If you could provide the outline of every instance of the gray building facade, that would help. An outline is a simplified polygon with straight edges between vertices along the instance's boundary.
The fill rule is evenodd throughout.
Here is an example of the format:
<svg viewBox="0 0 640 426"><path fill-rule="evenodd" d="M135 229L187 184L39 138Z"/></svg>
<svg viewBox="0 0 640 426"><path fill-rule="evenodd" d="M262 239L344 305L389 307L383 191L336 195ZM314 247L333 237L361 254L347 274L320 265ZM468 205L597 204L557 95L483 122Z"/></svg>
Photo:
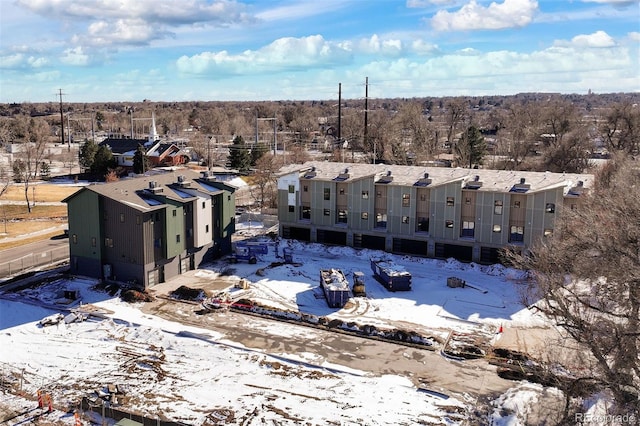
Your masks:
<svg viewBox="0 0 640 426"><path fill-rule="evenodd" d="M319 162L309 162L302 165L291 165L282 169L278 181L278 212L280 235L285 238L441 258L453 257L465 261L496 263L499 259L499 250L506 247L525 250L537 239L553 233L555 220L564 208L577 208L581 194L593 183L593 175L471 169Z"/></svg>
<svg viewBox="0 0 640 426"><path fill-rule="evenodd" d="M146 288L198 267L201 263L231 252L231 236L235 230L235 187L217 180L206 172L200 174L186 169L173 172L155 173L141 177L123 179L117 182L87 186L63 200L68 206L70 258L70 269L72 274L81 275L127 283L140 288Z"/></svg>

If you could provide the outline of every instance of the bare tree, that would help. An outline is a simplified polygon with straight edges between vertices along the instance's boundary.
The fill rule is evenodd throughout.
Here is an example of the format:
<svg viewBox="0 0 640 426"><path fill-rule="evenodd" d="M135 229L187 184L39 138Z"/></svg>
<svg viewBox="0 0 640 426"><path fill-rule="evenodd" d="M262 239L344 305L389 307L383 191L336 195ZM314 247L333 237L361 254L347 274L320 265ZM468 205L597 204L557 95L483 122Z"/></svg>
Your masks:
<svg viewBox="0 0 640 426"><path fill-rule="evenodd" d="M536 140L538 127L536 111L536 103L526 103L513 103L509 104L504 114L505 129L500 129L498 133L505 141L506 146L503 146L501 153L507 157L509 161L505 164L506 168L518 170L527 157L534 151L534 145Z"/></svg>
<svg viewBox="0 0 640 426"><path fill-rule="evenodd" d="M252 195L259 204L261 208L267 206L271 207L278 204L272 195L275 193L276 174L281 164L281 160L277 157L270 153L266 153L257 160L255 167L255 171L253 175L253 181L257 192L255 195L252 190Z"/></svg>
<svg viewBox="0 0 640 426"><path fill-rule="evenodd" d="M452 146L453 146L458 127L467 120L467 103L462 99L453 99L446 103L446 115L445 115L447 127L447 143Z"/></svg>
<svg viewBox="0 0 640 426"><path fill-rule="evenodd" d="M640 150L640 109L637 104L632 104L628 102L617 103L607 110L603 122L600 127L600 131L608 149L611 151L620 151L632 154L637 154Z"/></svg>
<svg viewBox="0 0 640 426"><path fill-rule="evenodd" d="M615 400L614 412L638 416L640 405L640 187L640 169L638 164L627 161L617 160L605 167L598 176L595 187L588 192L584 191L576 209L563 208L553 234L534 245L529 255L510 255L516 264L531 271L533 278L524 297L526 305L533 305L557 324L571 338L585 349L591 362L569 372L575 379L573 390L585 391L587 383L592 386L592 393L608 390ZM568 398L577 396L569 391Z"/></svg>
<svg viewBox="0 0 640 426"><path fill-rule="evenodd" d="M396 127L395 132L401 141L406 139L410 140L411 149L416 157L416 161L427 160L431 160L435 154L437 149L437 142L434 136L434 131L428 119L423 112L423 107L421 103L415 102L410 102L401 106L393 121ZM393 149L396 152L399 148Z"/></svg>
<svg viewBox="0 0 640 426"><path fill-rule="evenodd" d="M24 168L24 172L21 177L24 189L25 200L29 214L33 208L29 198L29 191L32 181L38 177L38 170L46 154L46 144L50 131L49 125L43 120L30 119L22 118L18 124L21 134L21 138L22 146L18 158Z"/></svg>

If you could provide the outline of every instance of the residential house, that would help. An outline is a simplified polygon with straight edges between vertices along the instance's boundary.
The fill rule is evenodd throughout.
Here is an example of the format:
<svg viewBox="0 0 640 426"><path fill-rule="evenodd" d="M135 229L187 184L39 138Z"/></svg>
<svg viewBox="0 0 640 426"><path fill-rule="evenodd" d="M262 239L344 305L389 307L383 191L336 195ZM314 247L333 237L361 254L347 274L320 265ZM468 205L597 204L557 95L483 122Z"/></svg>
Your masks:
<svg viewBox="0 0 640 426"><path fill-rule="evenodd" d="M499 250L508 246L520 251L527 250L537 239L554 233L556 219L563 209L578 207L581 194L593 184L594 175L453 168L317 162L309 162L302 165L289 165L282 169L278 181L278 207L279 229L281 237L321 243L343 245L439 258L453 257L465 261L496 263L499 259Z"/></svg>
<svg viewBox="0 0 640 426"><path fill-rule="evenodd" d="M71 273L121 282L131 283L142 288L146 288L198 267L204 262L231 252L231 236L235 230L235 187L219 181L207 172L197 173L186 169L173 172L153 172L146 176L123 179L117 182L87 186L63 200L68 204L70 260Z"/></svg>

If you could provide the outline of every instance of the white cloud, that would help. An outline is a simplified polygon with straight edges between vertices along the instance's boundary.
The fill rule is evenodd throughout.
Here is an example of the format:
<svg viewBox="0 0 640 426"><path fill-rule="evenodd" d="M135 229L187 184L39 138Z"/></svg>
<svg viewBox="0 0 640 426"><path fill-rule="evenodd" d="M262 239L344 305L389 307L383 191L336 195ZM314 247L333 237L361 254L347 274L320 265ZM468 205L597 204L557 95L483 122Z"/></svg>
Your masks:
<svg viewBox="0 0 640 426"><path fill-rule="evenodd" d="M183 26L202 25L225 27L236 23L247 22L254 20L245 10L245 6L234 1L220 0L212 2L204 0L108 0L79 2L75 0L17 0L17 4L49 19L58 20L71 28L76 28L78 33L74 38L75 42L96 45L127 44L147 44L154 40L165 38L174 34L170 29ZM98 38L97 42L91 42L94 37Z"/></svg>
<svg viewBox="0 0 640 426"><path fill-rule="evenodd" d="M640 42L640 32L629 32L627 36L631 41Z"/></svg>
<svg viewBox="0 0 640 426"><path fill-rule="evenodd" d="M363 39L356 43L356 51L368 54L380 54L393 57L400 55L404 50L402 41L395 39L382 39L376 34L367 39Z"/></svg>
<svg viewBox="0 0 640 426"><path fill-rule="evenodd" d="M214 52L205 52L192 56L182 56L175 62L178 68L182 73L197 74L240 75L253 74L266 71L273 72L348 63L352 58L351 52L345 48L327 41L320 34L301 38L281 38L258 50L248 50L237 55L230 54L226 51Z"/></svg>
<svg viewBox="0 0 640 426"><path fill-rule="evenodd" d="M49 61L43 57L39 57L22 53L15 53L11 54L0 56L0 69L24 69L28 68L35 69L41 68L47 65Z"/></svg>
<svg viewBox="0 0 640 426"><path fill-rule="evenodd" d="M596 31L595 33L584 35L578 35L572 38L570 42L562 41L556 41L553 45L559 46L563 46L572 45L577 47L596 48L610 47L615 46L615 42L613 38L603 31Z"/></svg>
<svg viewBox="0 0 640 426"><path fill-rule="evenodd" d="M441 10L435 14L431 20L431 24L434 29L438 31L491 30L503 29L517 27L523 27L532 22L534 16L538 9L538 4L536 0L505 0L501 3L492 2L489 6L485 7L478 4L476 0L472 0L455 12L449 12L445 10Z"/></svg>
<svg viewBox="0 0 640 426"><path fill-rule="evenodd" d="M89 55L85 54L82 47L78 46L79 47L70 48L65 50L60 58L61 62L68 65L81 66L85 66L89 64L90 60Z"/></svg>

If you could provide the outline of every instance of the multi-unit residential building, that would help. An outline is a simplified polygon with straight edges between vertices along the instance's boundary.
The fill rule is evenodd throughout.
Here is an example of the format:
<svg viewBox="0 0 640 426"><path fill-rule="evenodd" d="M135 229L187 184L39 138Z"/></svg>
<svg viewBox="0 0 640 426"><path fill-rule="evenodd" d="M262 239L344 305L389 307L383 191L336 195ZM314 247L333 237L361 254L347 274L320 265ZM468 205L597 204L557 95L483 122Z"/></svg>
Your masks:
<svg viewBox="0 0 640 426"><path fill-rule="evenodd" d="M578 208L581 194L593 184L594 175L473 169L317 162L309 162L302 165L290 165L281 170L278 180L278 206L279 230L282 237L314 242L342 245L441 258L453 257L461 260L489 263L498 262L500 248L512 247L523 252L537 239L553 233L556 219L563 209Z"/></svg>
<svg viewBox="0 0 640 426"><path fill-rule="evenodd" d="M231 251L231 236L235 230L235 187L218 180L208 172L197 173L186 169L173 172L154 173L140 177L126 178L116 182L86 186L64 200L68 205L70 260L70 273L132 284L146 288L198 267L202 263Z"/></svg>

